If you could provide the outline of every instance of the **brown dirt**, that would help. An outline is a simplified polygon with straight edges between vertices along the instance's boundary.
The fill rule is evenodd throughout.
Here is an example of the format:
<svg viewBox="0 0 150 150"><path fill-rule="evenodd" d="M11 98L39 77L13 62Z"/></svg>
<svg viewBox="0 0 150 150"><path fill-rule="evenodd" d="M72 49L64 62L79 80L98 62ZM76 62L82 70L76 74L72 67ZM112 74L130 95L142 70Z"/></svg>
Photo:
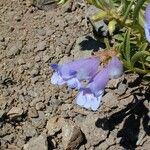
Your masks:
<svg viewBox="0 0 150 150"><path fill-rule="evenodd" d="M84 136L80 139L84 140L76 146L80 150L119 150L126 149L149 150L150 144L149 131L149 119L150 115L149 92L148 83L141 81L139 76L130 74L123 75L120 79L111 81L107 87L106 92L103 98L103 103L100 109L96 113L79 107L74 102L76 91L73 91L64 86L60 87L50 84L50 78L53 72L48 65L51 63L64 62L85 54L90 55L92 51L75 51L75 48L78 46L77 39L84 36L92 36L91 28L86 21L84 7L75 2L71 5L60 8L50 7L48 11L40 10L36 7L30 5L28 0L1 0L0 5L0 129L0 149L4 150L7 149L16 150L23 149L28 142L42 134L44 134L48 143L46 149L64 150L62 141L63 135L61 127L53 135L49 135L46 127L48 120L56 116L65 120L74 122L72 129L75 125L80 128ZM29 149L33 150L29 144ZM41 136L40 139L44 140Z"/></svg>

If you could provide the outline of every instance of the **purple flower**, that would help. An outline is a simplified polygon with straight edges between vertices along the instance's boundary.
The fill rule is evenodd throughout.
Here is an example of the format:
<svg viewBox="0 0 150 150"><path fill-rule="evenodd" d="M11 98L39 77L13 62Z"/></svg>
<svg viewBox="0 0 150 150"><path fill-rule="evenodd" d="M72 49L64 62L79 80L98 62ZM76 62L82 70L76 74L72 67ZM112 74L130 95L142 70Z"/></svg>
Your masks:
<svg viewBox="0 0 150 150"><path fill-rule="evenodd" d="M113 57L111 61L109 62L107 66L97 73L90 81L87 87L85 88L81 88L79 93L76 99L76 103L81 106L87 109L93 109L91 110L95 111L100 107L102 98L104 91L105 87L107 84L110 78L117 78L121 76L123 72L123 66L122 64L117 57Z"/></svg>
<svg viewBox="0 0 150 150"><path fill-rule="evenodd" d="M56 71L53 75L51 79L51 83L54 84L61 85L65 83L71 88L78 88L78 90L81 86L80 80L89 80L97 73L99 64L99 58L95 57L92 58L87 58L74 61L64 64L60 65L56 64L52 64L51 67Z"/></svg>
<svg viewBox="0 0 150 150"><path fill-rule="evenodd" d="M123 65L120 60L116 57L114 57L116 56L112 57L111 61L108 63L108 67L110 79L114 79L120 77L123 73Z"/></svg>
<svg viewBox="0 0 150 150"><path fill-rule="evenodd" d="M95 75L88 85L87 88L82 88L79 93L76 99L76 103L81 106L88 109L93 109L91 110L96 111L99 107L101 104L101 100L104 90L105 87L109 79L109 75L108 68L104 68Z"/></svg>
<svg viewBox="0 0 150 150"><path fill-rule="evenodd" d="M145 29L145 33L147 41L150 43L150 4L148 4L147 8L146 6L145 16L145 20L146 20L145 24L145 28L143 29Z"/></svg>

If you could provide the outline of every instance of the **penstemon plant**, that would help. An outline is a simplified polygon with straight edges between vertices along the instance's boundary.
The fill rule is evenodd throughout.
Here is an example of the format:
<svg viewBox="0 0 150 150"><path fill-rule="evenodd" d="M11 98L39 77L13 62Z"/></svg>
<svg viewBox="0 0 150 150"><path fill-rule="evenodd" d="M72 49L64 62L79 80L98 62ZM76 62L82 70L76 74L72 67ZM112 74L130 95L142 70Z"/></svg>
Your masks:
<svg viewBox="0 0 150 150"><path fill-rule="evenodd" d="M109 45L110 39L114 41L110 48L116 51L119 55L121 60L122 60L123 64L127 71L130 71L150 76L150 49L149 45L150 39L150 0L85 0L88 4L93 5L98 8L101 11L90 18L93 21L98 21L102 20L106 21L108 26L109 38L104 40L105 42L106 40L106 49L108 49L107 45ZM63 4L68 0L58 0L59 4ZM117 33L117 29L119 29L118 31Z"/></svg>

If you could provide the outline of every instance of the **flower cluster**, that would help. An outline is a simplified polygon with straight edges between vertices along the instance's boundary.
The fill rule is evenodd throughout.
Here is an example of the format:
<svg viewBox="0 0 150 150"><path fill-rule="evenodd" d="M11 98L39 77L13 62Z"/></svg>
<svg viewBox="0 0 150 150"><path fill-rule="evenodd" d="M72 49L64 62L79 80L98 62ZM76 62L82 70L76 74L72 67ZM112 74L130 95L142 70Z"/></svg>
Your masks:
<svg viewBox="0 0 150 150"><path fill-rule="evenodd" d="M75 88L79 90L79 92L76 98L76 103L81 106L88 109L93 109L91 110L96 111L98 109L101 104L102 95L103 95L105 87L110 79L113 78L117 78L121 76L123 72L123 66L119 59L118 58L114 56L107 65L103 68L99 68L99 59L98 57L94 57L82 59L74 61L64 64L60 65L56 64L52 64L51 66L55 71L51 78L51 82L52 84L61 85L66 84L71 88ZM88 81L88 83L85 87L82 83L82 81Z"/></svg>
<svg viewBox="0 0 150 150"><path fill-rule="evenodd" d="M146 19L145 26L145 33L147 41L150 43L150 5L149 3L145 11L145 21Z"/></svg>

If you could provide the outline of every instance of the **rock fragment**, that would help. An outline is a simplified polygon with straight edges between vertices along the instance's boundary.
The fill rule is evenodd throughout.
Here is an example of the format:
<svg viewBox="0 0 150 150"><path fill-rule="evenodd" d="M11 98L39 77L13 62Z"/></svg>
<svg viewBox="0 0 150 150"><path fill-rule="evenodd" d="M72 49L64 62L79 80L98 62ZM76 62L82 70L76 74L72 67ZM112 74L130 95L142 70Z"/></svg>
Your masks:
<svg viewBox="0 0 150 150"><path fill-rule="evenodd" d="M39 116L37 111L34 107L30 107L32 108L29 108L28 114L30 118L37 118Z"/></svg>
<svg viewBox="0 0 150 150"><path fill-rule="evenodd" d="M46 41L39 41L36 46L38 48L34 49L38 52L38 51L42 51L46 49Z"/></svg>
<svg viewBox="0 0 150 150"><path fill-rule="evenodd" d="M95 114L96 115L92 114L90 114L81 122L79 122L81 129L81 130L84 134L86 138L87 142L88 143L92 146L94 146L103 141L107 138L108 132L107 130L103 130L101 127L97 127L96 125L97 119L98 121L99 116Z"/></svg>
<svg viewBox="0 0 150 150"><path fill-rule="evenodd" d="M44 115L43 111L38 111L39 116L37 117L39 118L31 118L32 124L34 127L39 128L43 128L45 126L46 120L45 113Z"/></svg>
<svg viewBox="0 0 150 150"><path fill-rule="evenodd" d="M77 148L81 143L83 141L83 137L82 133L80 129L74 122L70 121L66 121L63 125L62 130L62 142L65 150L69 150L73 149L72 150Z"/></svg>
<svg viewBox="0 0 150 150"><path fill-rule="evenodd" d="M26 144L24 145L23 149L26 150L48 150L48 146L47 139L46 135L40 135L40 136L33 138Z"/></svg>
<svg viewBox="0 0 150 150"><path fill-rule="evenodd" d="M8 113L7 112L7 116L9 116L9 118L13 119L17 117L20 117L24 112L22 108L23 107L18 107L20 106L16 107L12 107Z"/></svg>
<svg viewBox="0 0 150 150"><path fill-rule="evenodd" d="M55 116L51 118L50 118L47 123L46 128L48 131L48 135L51 136L60 131L63 124L64 119L63 118L59 118L59 116Z"/></svg>

